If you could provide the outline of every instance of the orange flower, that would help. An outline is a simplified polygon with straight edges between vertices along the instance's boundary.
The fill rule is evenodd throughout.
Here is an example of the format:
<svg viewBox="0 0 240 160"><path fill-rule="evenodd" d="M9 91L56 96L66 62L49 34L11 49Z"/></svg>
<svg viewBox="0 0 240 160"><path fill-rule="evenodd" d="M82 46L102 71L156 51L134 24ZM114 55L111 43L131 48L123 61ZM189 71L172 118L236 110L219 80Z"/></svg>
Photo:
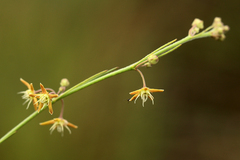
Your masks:
<svg viewBox="0 0 240 160"><path fill-rule="evenodd" d="M22 98L26 100L23 104L27 103L28 101L27 109L28 109L31 102L33 101L33 104L36 111L38 106L37 98L33 97L30 96L30 95L35 93L32 83L30 84L21 78L20 77L20 81L27 86L28 90L19 92L20 93L24 94L23 95Z"/></svg>
<svg viewBox="0 0 240 160"><path fill-rule="evenodd" d="M79 127L75 125L71 123L70 123L66 120L62 118L54 118L53 120L45 121L47 122L40 123L40 125L44 125L53 124L51 128L50 129L50 133L51 135L53 131L57 128L57 131L63 134L61 135L63 136L64 131L64 127L68 130L71 135L71 131L68 126L69 126L76 129L77 128Z"/></svg>
<svg viewBox="0 0 240 160"><path fill-rule="evenodd" d="M151 93L156 92L162 92L165 90L161 89L151 89L147 87L144 87L140 89L129 93L131 95L135 95L130 99L128 100L131 101L135 99L134 103L136 103L136 99L137 101L138 97L141 97L142 101L142 104L144 108L144 103L146 102L148 98L150 98L152 102L153 105L154 103L154 98L151 94Z"/></svg>
<svg viewBox="0 0 240 160"><path fill-rule="evenodd" d="M35 97L39 99L38 102L40 103L38 107L38 112L46 105L47 105L49 109L49 113L52 114L53 114L52 103L52 98L58 97L58 95L56 94L49 94L41 83L40 84L40 88L41 86L42 93L38 94L30 94L31 97Z"/></svg>

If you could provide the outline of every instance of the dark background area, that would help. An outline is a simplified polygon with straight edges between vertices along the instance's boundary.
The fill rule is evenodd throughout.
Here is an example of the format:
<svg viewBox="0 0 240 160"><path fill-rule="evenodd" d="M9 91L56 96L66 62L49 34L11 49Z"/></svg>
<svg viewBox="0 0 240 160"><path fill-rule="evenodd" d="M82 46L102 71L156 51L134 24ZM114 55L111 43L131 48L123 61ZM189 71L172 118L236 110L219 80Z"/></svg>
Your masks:
<svg viewBox="0 0 240 160"><path fill-rule="evenodd" d="M196 1L190 0L178 1L136 0L128 1L121 0L89 1L37 0L33 1L0 1L0 73L1 77L0 136L2 136L34 111L32 104L27 111L18 92L27 89L18 79L22 78L33 83L37 90L40 82L49 88L58 89L60 80L68 77L71 86L100 71L118 66L123 67L136 61L160 46L176 38L180 39L186 36L194 17L204 20L205 27L211 25L215 16L221 17L224 23L230 26L230 32L226 34L227 38L223 43L210 38L197 40L185 44L175 51L161 58L158 64L151 68L142 70L149 88L164 88L166 92L153 94L155 98L155 105L151 104L149 99L143 108L139 99L136 104L126 102L130 97L129 92L141 88L142 84L139 74L133 71L124 73L103 81L65 98L65 107L64 118L77 125L79 129L73 129L70 136L66 129L64 138L55 130L51 136L48 131L51 126L40 126L39 123L58 117L61 105L59 102L53 105L54 113L51 117L47 109L23 127L13 136L0 145L0 160L7 160L31 159L38 160L62 159L107 160L210 160L240 160L240 108L239 103L240 91L239 16L239 1L226 1L208 0Z"/></svg>

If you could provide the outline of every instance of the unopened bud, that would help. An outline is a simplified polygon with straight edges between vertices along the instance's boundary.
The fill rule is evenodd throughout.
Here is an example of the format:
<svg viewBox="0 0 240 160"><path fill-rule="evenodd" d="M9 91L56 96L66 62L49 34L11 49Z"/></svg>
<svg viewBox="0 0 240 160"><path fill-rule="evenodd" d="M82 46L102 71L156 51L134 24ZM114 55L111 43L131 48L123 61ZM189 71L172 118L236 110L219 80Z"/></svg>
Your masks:
<svg viewBox="0 0 240 160"><path fill-rule="evenodd" d="M144 67L152 67L152 65L148 62L142 65Z"/></svg>
<svg viewBox="0 0 240 160"><path fill-rule="evenodd" d="M223 28L225 32L230 30L230 27L226 25L225 24L224 28Z"/></svg>
<svg viewBox="0 0 240 160"><path fill-rule="evenodd" d="M198 33L200 29L196 27L192 29L195 31L193 32Z"/></svg>
<svg viewBox="0 0 240 160"><path fill-rule="evenodd" d="M222 27L218 27L220 28L217 28L217 32L220 34L224 33L223 32L223 28Z"/></svg>
<svg viewBox="0 0 240 160"><path fill-rule="evenodd" d="M151 54L150 56L149 54L148 61L150 64L157 64L159 60L158 56L154 55L156 54Z"/></svg>
<svg viewBox="0 0 240 160"><path fill-rule="evenodd" d="M222 27L223 25L223 24L220 17L215 17L214 21L213 22L213 26L216 27Z"/></svg>
<svg viewBox="0 0 240 160"><path fill-rule="evenodd" d="M70 84L68 80L68 79L65 78L61 80L60 85L60 86L65 87L66 87Z"/></svg>
<svg viewBox="0 0 240 160"><path fill-rule="evenodd" d="M214 22L219 23L217 22L221 22L221 18L219 17L215 17L214 20Z"/></svg>
<svg viewBox="0 0 240 160"><path fill-rule="evenodd" d="M63 89L66 87L59 87L59 91L61 92L65 90Z"/></svg>
<svg viewBox="0 0 240 160"><path fill-rule="evenodd" d="M221 34L220 39L222 41L227 37L223 34Z"/></svg>
<svg viewBox="0 0 240 160"><path fill-rule="evenodd" d="M212 38L213 36L216 40L220 40L222 41L226 38L225 33L230 30L229 26L225 25L224 24L221 20L221 18L220 17L216 17L214 20L213 25L212 23L213 29L211 32Z"/></svg>
<svg viewBox="0 0 240 160"><path fill-rule="evenodd" d="M197 18L196 17L192 23L192 26L196 26L197 28L202 29L204 28L203 21Z"/></svg>

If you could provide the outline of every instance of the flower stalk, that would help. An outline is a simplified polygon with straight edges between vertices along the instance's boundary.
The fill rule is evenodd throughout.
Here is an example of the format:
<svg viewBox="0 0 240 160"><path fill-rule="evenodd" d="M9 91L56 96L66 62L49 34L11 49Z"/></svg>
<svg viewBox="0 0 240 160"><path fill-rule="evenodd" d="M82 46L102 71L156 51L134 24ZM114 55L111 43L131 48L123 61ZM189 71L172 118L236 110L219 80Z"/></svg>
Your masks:
<svg viewBox="0 0 240 160"><path fill-rule="evenodd" d="M143 88L137 91L131 92L131 95L135 95L130 100L136 99L140 95L144 103L148 97L153 101L153 98L149 92L161 92L164 90L156 89L150 89L146 87L146 83L143 76L141 72L138 68L143 67L145 63L147 63L149 59L148 59L150 55L155 55L159 58L171 52L179 47L183 44L196 39L208 37L213 37L221 40L225 38L224 33L229 30L229 26L224 26L222 22L218 19L212 25L203 31L199 33L199 30L203 28L202 22L198 20L192 24L192 28L190 28L188 36L178 41L174 40L159 48L147 55L143 58L136 62L120 69L115 68L108 70L103 71L98 73L83 81L71 88L65 91L65 88L62 88L58 93L62 92L64 93L53 95L47 93L49 92L42 93L49 97L43 98L39 102L41 106L38 107L38 111L35 111L12 129L0 139L0 144L7 139L17 131L44 110L48 107L49 103L51 105L60 100L76 92L94 84L101 81L116 75L132 70L137 70L140 74L143 80ZM36 94L32 94L33 99L35 97L40 98L44 95L38 94L34 93ZM52 113L52 109L50 105L49 111ZM62 113L59 117L62 118ZM48 105L43 105L47 103ZM62 110L63 112L63 107Z"/></svg>

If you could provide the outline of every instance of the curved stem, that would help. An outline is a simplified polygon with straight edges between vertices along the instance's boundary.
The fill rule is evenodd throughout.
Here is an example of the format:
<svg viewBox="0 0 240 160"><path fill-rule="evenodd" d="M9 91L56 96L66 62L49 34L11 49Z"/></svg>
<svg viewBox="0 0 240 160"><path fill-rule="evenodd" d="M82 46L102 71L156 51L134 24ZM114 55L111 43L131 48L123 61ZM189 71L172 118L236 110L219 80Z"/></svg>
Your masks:
<svg viewBox="0 0 240 160"><path fill-rule="evenodd" d="M136 69L139 73L141 76L143 83L143 88L146 87L146 84L144 76L140 70L138 69Z"/></svg>
<svg viewBox="0 0 240 160"><path fill-rule="evenodd" d="M61 101L62 105L60 114L59 118L63 118L64 106L64 100L62 98Z"/></svg>

